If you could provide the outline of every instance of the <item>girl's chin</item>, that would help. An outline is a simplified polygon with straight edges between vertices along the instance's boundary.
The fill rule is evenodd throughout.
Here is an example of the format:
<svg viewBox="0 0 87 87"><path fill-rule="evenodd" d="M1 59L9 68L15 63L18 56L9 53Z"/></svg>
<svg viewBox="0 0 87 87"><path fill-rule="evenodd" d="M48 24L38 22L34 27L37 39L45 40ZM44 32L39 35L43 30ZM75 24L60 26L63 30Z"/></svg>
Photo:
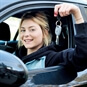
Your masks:
<svg viewBox="0 0 87 87"><path fill-rule="evenodd" d="M30 49L34 48L34 46L25 46L26 49Z"/></svg>

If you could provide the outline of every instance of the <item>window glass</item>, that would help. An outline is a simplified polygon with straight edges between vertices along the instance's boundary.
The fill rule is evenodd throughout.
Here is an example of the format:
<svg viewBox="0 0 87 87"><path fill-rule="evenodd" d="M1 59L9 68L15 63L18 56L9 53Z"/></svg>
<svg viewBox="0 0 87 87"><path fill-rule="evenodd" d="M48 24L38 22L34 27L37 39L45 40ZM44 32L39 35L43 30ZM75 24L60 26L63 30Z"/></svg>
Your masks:
<svg viewBox="0 0 87 87"><path fill-rule="evenodd" d="M86 15L87 13L87 6L85 9Z"/></svg>
<svg viewBox="0 0 87 87"><path fill-rule="evenodd" d="M4 21L4 22L8 24L10 28L11 36L10 40L14 40L13 39L19 27L20 19L15 17L9 17L8 19Z"/></svg>

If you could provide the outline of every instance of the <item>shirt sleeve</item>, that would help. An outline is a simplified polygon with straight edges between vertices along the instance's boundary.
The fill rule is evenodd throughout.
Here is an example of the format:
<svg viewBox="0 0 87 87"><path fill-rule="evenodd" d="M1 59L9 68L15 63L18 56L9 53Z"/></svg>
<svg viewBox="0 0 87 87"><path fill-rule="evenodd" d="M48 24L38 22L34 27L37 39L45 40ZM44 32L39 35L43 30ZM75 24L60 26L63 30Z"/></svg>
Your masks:
<svg viewBox="0 0 87 87"><path fill-rule="evenodd" d="M59 58L60 62L59 64L65 66L69 68L74 67L74 69L78 72L83 70L87 68L87 23L83 23L81 24L77 24L75 25L76 29L75 41L76 47L73 49L69 49L65 50L60 53L61 55L61 57L59 57L60 59Z"/></svg>

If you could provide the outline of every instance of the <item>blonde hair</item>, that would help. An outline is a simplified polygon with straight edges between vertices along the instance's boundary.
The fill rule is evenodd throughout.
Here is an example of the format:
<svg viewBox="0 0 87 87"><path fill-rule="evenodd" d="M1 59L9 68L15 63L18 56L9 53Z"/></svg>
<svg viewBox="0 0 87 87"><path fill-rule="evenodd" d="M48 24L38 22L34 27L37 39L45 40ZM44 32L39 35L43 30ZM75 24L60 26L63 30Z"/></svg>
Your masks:
<svg viewBox="0 0 87 87"><path fill-rule="evenodd" d="M45 13L41 12L28 12L26 13L22 16L22 17L19 28L19 38L20 36L20 28L22 24L23 21L29 19L30 19L35 22L41 27L44 38L43 42L44 40L44 46L48 46L51 42L51 35L49 26L47 17L46 17ZM19 47L23 45L21 41L20 42L20 38L18 42L18 47Z"/></svg>

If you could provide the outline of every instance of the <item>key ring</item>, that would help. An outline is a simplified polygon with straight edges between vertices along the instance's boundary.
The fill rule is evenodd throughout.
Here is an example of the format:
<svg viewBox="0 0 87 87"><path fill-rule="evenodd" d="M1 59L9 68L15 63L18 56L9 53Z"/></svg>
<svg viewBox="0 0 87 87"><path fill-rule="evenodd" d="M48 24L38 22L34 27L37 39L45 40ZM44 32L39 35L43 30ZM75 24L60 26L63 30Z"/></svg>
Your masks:
<svg viewBox="0 0 87 87"><path fill-rule="evenodd" d="M62 22L60 21L56 21L56 26L59 25L61 26L62 24ZM58 23L59 23L59 24L58 25Z"/></svg>

